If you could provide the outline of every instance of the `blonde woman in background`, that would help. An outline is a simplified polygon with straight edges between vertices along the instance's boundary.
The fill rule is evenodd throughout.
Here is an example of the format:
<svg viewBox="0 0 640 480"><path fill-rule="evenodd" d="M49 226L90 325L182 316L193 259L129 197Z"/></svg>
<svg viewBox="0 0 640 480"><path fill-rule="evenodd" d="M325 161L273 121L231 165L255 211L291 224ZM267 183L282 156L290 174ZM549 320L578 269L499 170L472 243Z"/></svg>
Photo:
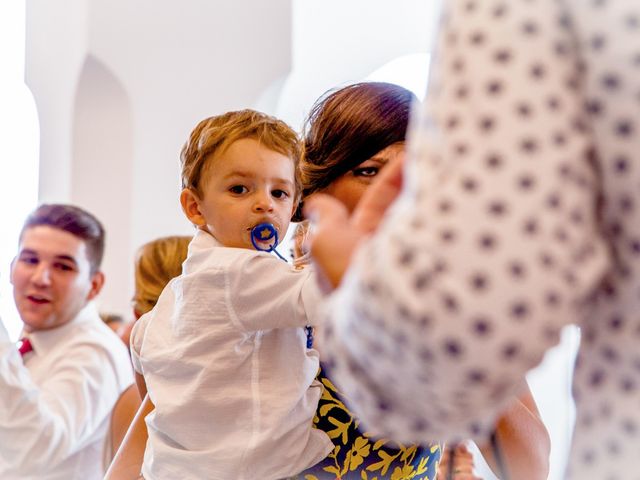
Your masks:
<svg viewBox="0 0 640 480"><path fill-rule="evenodd" d="M188 236L169 236L159 238L143 244L136 253L134 266L135 286L135 292L133 298L133 312L136 320L153 308L167 283L182 272L182 262L186 259L188 247L192 237ZM138 478L147 437L147 431L144 417L153 410L153 406L146 394L146 387L142 388L138 385L143 401L106 475L104 480ZM123 341L129 346L130 335L135 321L125 326L121 334Z"/></svg>
<svg viewBox="0 0 640 480"><path fill-rule="evenodd" d="M133 311L136 320L149 311L154 307L161 292L169 281L180 274L182 269L182 263L186 257L191 236L168 236L156 239L146 243L139 248L136 254L134 267L135 283L135 292L133 298ZM132 322L124 327L121 333L121 337L128 346L131 330L136 322Z"/></svg>

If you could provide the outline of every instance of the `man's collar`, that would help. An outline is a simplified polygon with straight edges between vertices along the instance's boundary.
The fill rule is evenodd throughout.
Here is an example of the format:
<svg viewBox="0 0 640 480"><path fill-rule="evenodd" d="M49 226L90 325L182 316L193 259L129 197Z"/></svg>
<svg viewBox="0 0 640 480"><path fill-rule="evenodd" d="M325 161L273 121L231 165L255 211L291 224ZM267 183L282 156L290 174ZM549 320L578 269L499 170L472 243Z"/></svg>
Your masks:
<svg viewBox="0 0 640 480"><path fill-rule="evenodd" d="M100 320L96 306L94 302L89 302L72 320L65 324L55 328L51 329L32 332L27 335L33 347L34 354L39 356L44 355L49 351L56 347L57 344L64 340L71 338L73 335L72 331L80 324Z"/></svg>

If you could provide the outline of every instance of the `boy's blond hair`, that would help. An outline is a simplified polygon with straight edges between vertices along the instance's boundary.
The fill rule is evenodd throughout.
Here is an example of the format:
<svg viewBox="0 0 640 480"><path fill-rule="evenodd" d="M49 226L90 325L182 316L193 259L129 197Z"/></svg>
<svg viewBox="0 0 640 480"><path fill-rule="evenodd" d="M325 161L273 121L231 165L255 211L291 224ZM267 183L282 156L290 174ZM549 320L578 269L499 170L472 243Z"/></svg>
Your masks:
<svg viewBox="0 0 640 480"><path fill-rule="evenodd" d="M297 134L284 122L266 114L248 109L238 111L234 111L204 119L192 131L188 140L183 147L180 155L182 187L191 189L202 197L202 178L209 160L215 155L223 153L233 142L247 138L256 139L262 146L286 156L291 159L294 165L296 194L293 201L297 203L301 194L301 185L299 171L299 163L301 152L301 146Z"/></svg>

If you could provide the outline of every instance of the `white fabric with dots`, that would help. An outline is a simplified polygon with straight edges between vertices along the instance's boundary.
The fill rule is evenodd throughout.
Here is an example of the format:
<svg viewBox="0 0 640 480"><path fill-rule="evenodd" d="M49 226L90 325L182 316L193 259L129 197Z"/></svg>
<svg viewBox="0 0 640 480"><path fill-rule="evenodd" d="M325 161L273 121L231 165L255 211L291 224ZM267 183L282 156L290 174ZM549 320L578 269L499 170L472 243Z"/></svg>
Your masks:
<svg viewBox="0 0 640 480"><path fill-rule="evenodd" d="M572 322L581 326L583 339L575 376L575 396L579 405L569 478L640 479L640 439L640 2L636 0L462 0L445 2L427 99L412 125L406 188L377 235L364 245L340 287L327 302L328 325L323 342L330 372L368 428L398 440L415 441L486 437L497 414L509 402L525 372L539 363L547 349L558 343L561 327Z"/></svg>

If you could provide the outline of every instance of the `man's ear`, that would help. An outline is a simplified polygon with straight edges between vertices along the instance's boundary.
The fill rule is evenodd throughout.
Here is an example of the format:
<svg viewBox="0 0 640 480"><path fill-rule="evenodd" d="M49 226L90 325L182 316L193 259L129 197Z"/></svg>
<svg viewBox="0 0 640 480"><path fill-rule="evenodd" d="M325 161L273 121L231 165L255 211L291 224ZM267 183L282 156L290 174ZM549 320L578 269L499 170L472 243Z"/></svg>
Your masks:
<svg viewBox="0 0 640 480"><path fill-rule="evenodd" d="M87 297L87 301L93 300L100 292L104 284L105 278L104 274L101 270L92 275L91 282L91 287Z"/></svg>
<svg viewBox="0 0 640 480"><path fill-rule="evenodd" d="M184 188L180 195L180 201L183 211L191 223L199 227L203 227L206 223L205 219L200 210L200 200L196 192L189 188Z"/></svg>

